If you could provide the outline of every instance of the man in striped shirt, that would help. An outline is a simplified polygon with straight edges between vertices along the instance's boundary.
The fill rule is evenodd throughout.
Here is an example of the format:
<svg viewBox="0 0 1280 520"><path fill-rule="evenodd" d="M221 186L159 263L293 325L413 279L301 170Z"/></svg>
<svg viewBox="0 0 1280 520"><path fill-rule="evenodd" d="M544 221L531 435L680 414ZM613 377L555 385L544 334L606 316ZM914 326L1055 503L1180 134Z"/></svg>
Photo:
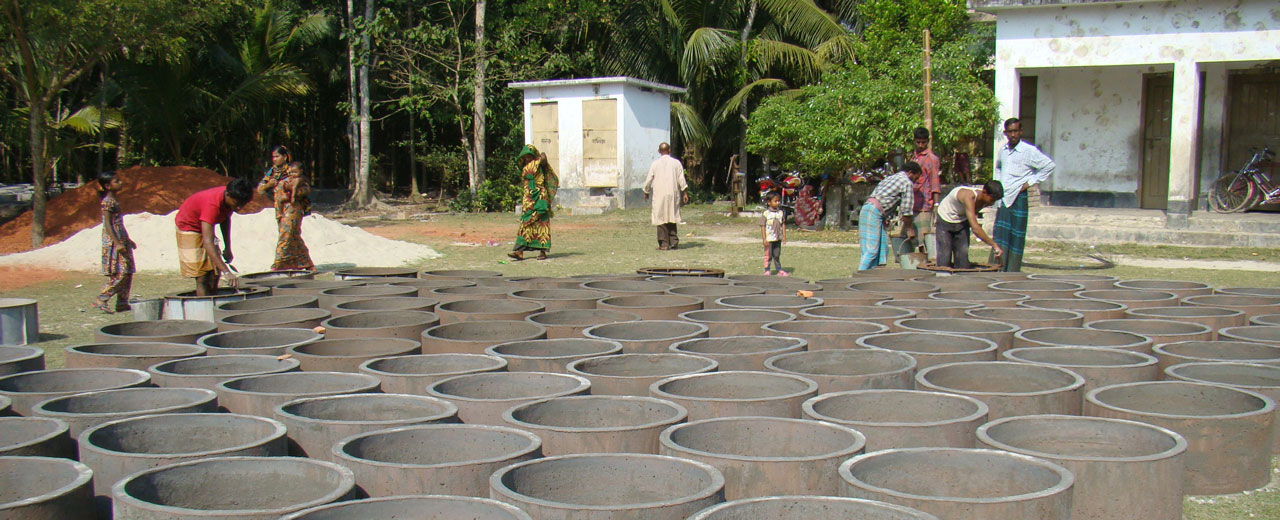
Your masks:
<svg viewBox="0 0 1280 520"><path fill-rule="evenodd" d="M889 239L885 224L900 216L908 239L915 239L916 231L913 225L913 196L914 184L922 174L921 165L909 160L900 171L887 177L879 183L861 208L858 225L860 253L859 271L885 264L889 257Z"/></svg>

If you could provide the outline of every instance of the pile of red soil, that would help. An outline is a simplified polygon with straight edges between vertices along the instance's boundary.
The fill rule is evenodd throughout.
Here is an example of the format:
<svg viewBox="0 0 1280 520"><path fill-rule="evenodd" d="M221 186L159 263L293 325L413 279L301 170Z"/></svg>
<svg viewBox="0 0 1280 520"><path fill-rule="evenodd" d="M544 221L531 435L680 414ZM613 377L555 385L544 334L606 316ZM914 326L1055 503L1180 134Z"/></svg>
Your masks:
<svg viewBox="0 0 1280 520"><path fill-rule="evenodd" d="M174 167L131 167L118 172L124 183L118 197L123 213L128 214L147 212L162 215L175 211L188 196L203 189L225 185L232 179L203 168L178 166ZM100 201L96 182L90 182L50 200L47 206L44 245L51 245L63 241L78 232L95 226L101 223ZM0 226L0 255L30 250L32 213L28 211ZM260 196L243 209L240 213L254 213L265 208L269 202Z"/></svg>

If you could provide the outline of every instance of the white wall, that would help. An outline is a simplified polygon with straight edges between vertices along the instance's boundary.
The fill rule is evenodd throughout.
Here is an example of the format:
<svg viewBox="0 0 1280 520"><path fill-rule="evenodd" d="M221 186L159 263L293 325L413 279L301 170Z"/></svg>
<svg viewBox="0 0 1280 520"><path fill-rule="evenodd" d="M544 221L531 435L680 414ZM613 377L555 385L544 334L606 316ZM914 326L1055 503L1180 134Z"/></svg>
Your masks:
<svg viewBox="0 0 1280 520"><path fill-rule="evenodd" d="M651 163L658 158L658 148L661 143L670 141L670 99L667 94L653 91L645 91L637 87L628 85L626 92L626 104L620 126L626 136L620 140L624 148L621 162L623 166L624 179L620 184L622 188L629 190L641 189Z"/></svg>
<svg viewBox="0 0 1280 520"><path fill-rule="evenodd" d="M1095 67L1035 71L1039 78L1037 97L1037 145L1057 163L1058 168L1044 188L1053 191L1119 192L1136 193L1141 172L1141 156L1142 144L1141 121L1143 69L1132 67Z"/></svg>

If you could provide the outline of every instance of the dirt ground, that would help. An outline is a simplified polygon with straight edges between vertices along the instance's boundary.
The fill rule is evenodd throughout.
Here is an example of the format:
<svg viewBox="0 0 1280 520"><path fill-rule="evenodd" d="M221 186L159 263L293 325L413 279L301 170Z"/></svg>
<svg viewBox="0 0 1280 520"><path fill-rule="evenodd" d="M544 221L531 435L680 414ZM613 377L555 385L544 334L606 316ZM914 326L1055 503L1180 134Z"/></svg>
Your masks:
<svg viewBox="0 0 1280 520"><path fill-rule="evenodd" d="M0 287L5 291L24 289L28 287L66 278L70 273L56 270L22 266L0 266Z"/></svg>

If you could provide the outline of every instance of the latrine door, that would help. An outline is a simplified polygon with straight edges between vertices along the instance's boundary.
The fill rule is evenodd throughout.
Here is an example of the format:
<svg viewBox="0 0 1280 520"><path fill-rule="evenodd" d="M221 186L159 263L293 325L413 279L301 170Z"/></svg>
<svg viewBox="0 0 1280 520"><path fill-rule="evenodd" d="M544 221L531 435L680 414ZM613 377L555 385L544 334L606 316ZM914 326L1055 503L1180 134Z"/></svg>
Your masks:
<svg viewBox="0 0 1280 520"><path fill-rule="evenodd" d="M583 168L586 187L618 187L620 172L618 157L617 106L617 99L595 99L584 101L582 106L583 118Z"/></svg>
<svg viewBox="0 0 1280 520"><path fill-rule="evenodd" d="M1144 89L1142 171L1140 190L1140 207L1146 209L1167 209L1170 170L1169 168L1173 80L1170 75L1146 76Z"/></svg>
<svg viewBox="0 0 1280 520"><path fill-rule="evenodd" d="M547 155L549 163L556 172L563 172L559 160L559 152L558 131L559 127L558 114L558 104L554 102L531 103L532 144L537 147L539 151Z"/></svg>

